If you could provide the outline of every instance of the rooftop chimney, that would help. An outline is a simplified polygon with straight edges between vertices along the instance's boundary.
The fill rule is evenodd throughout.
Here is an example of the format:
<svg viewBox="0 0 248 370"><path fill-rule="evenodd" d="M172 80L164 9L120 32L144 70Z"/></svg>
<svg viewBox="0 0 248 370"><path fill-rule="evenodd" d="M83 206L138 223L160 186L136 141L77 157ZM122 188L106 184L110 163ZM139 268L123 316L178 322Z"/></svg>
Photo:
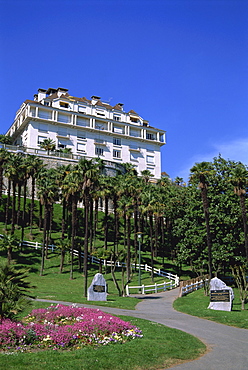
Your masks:
<svg viewBox="0 0 248 370"><path fill-rule="evenodd" d="M37 99L34 99L40 101L46 98L46 90L44 89L39 88L38 91L38 97L36 93Z"/></svg>
<svg viewBox="0 0 248 370"><path fill-rule="evenodd" d="M92 95L91 100L92 105L95 105L101 98L97 96L93 96Z"/></svg>

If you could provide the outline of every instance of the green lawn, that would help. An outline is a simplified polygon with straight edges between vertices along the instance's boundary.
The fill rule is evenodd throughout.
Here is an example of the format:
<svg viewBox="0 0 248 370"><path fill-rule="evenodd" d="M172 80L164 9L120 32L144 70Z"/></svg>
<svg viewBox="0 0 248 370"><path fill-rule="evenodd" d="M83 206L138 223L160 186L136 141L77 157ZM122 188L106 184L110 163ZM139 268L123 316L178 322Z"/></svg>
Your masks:
<svg viewBox="0 0 248 370"><path fill-rule="evenodd" d="M248 303L246 303L246 310L241 311L241 305L240 303L238 289L234 288L234 293L235 297L233 303L232 311L220 311L209 309L207 308L210 300L209 297L204 295L204 291L203 289L193 292L174 301L174 308L179 311L185 313L227 325L239 327L248 329Z"/></svg>

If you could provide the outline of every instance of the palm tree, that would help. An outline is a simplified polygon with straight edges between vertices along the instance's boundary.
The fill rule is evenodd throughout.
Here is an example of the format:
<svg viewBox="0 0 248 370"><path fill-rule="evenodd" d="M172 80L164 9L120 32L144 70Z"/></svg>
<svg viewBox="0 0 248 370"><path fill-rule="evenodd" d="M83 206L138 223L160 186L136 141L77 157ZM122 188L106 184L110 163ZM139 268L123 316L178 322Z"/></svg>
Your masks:
<svg viewBox="0 0 248 370"><path fill-rule="evenodd" d="M61 191L61 195L60 193L62 204L62 212L61 231L62 236L61 234L62 239L65 239L66 227L66 219L68 216L68 207L69 205L66 192ZM61 188L63 185L64 180L67 175L72 171L72 167L69 163L69 165L63 165L57 168L57 176L58 186Z"/></svg>
<svg viewBox="0 0 248 370"><path fill-rule="evenodd" d="M211 162L201 162L192 167L190 171L191 171L190 179L191 183L197 182L199 187L201 191L201 195L202 201L205 220L207 237L208 256L208 260L209 278L212 279L212 242L210 226L209 207L209 203L207 193L208 177L214 174L214 170Z"/></svg>
<svg viewBox="0 0 248 370"><path fill-rule="evenodd" d="M51 216L52 206L55 201L58 200L59 196L58 187L54 177L54 172L52 168L44 173L43 174L42 178L41 175L37 181L38 192L38 196L42 205L44 205L45 210L44 217L43 233L42 256L40 273L41 277L43 275L44 267L45 251L47 257L48 243L48 235L49 227Z"/></svg>
<svg viewBox="0 0 248 370"><path fill-rule="evenodd" d="M23 269L18 269L14 266L5 262L1 262L0 267L0 320L4 318L8 318L13 319L15 315L22 310L32 303L30 299L35 297L29 293L30 289L34 288L27 280L28 275L28 271Z"/></svg>
<svg viewBox="0 0 248 370"><path fill-rule="evenodd" d="M71 203L71 212L72 216L71 221L71 260L70 279L73 279L73 263L74 259L75 241L77 226L77 205L80 198L80 194L82 186L82 177L80 172L77 166L74 166L65 176L63 181L61 185L62 196L68 204ZM78 257L81 258L81 256Z"/></svg>
<svg viewBox="0 0 248 370"><path fill-rule="evenodd" d="M4 234L0 240L0 249L3 250L7 250L7 259L9 264L11 263L12 257L12 251L13 249L17 249L19 247L19 243L15 236L14 235Z"/></svg>
<svg viewBox="0 0 248 370"><path fill-rule="evenodd" d="M31 195L30 214L29 224L30 226L30 235L32 239L33 218L34 212L34 202L36 187L36 180L39 175L43 168L44 170L45 165L41 159L36 156L32 155L28 155L26 159L26 163L28 167L29 171L29 174L31 178Z"/></svg>
<svg viewBox="0 0 248 370"><path fill-rule="evenodd" d="M6 162L5 172L5 176L8 178L9 182L9 191L8 195L10 196L10 185L12 182L12 206L11 233L13 234L14 232L16 220L16 186L20 178L21 168L23 160L23 158L21 154L11 154L9 157L7 164ZM8 210L6 206L6 214L8 214Z"/></svg>
<svg viewBox="0 0 248 370"><path fill-rule="evenodd" d="M1 134L0 137L0 143L5 144L12 144L12 140L11 137L4 135Z"/></svg>
<svg viewBox="0 0 248 370"><path fill-rule="evenodd" d="M248 182L248 174L247 167L240 162L236 164L236 166L232 169L231 173L231 177L230 181L234 187L234 192L239 196L241 212L242 214L243 226L245 242L245 252L247 263L248 261L248 234L247 219L246 198L246 194Z"/></svg>
<svg viewBox="0 0 248 370"><path fill-rule="evenodd" d="M54 151L56 147L56 145L55 141L50 138L46 139L45 139L40 143L40 147L45 150L47 150L47 153L49 156L50 152L50 151Z"/></svg>
<svg viewBox="0 0 248 370"><path fill-rule="evenodd" d="M85 224L84 247L84 278L85 276L84 283L84 292L85 298L87 295L87 288L88 266L88 237L89 239L88 224L89 208L91 193L98 182L98 178L102 169L102 162L97 161L93 160L95 159L87 160L83 158L78 162L78 169L82 178L82 192L84 200L85 214Z"/></svg>
<svg viewBox="0 0 248 370"><path fill-rule="evenodd" d="M60 264L59 273L62 273L63 269L65 256L66 252L70 250L71 248L71 241L68 239L60 239L56 242L56 246L61 252L61 257Z"/></svg>

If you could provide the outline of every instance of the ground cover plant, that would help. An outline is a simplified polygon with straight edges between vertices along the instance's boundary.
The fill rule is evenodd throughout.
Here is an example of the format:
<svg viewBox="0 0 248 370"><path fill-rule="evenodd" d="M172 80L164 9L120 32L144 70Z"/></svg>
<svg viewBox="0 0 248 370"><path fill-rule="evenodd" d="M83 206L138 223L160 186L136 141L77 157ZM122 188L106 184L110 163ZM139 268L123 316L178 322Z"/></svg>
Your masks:
<svg viewBox="0 0 248 370"><path fill-rule="evenodd" d="M79 349L85 346L96 346L105 345L113 343L124 343L129 340L142 337L141 330L127 322L109 314L103 312L98 309L92 309L81 307L61 305L51 306L46 309L36 309L23 319L23 322L13 321L9 319L2 319L0 325L0 350L5 351L17 350L20 351L28 351L36 349L51 349L55 350L62 349L75 348Z"/></svg>
<svg viewBox="0 0 248 370"><path fill-rule="evenodd" d="M248 302L245 306L246 310L241 310L241 303L239 297L238 289L234 288L234 295L235 297L233 302L232 311L221 311L209 309L207 308L209 304L210 300L209 296L206 296L203 289L193 292L174 301L173 305L175 309L181 312L213 321L224 324L238 327L248 329Z"/></svg>
<svg viewBox="0 0 248 370"><path fill-rule="evenodd" d="M0 354L1 369L6 370L22 370L26 369L47 370L67 369L78 370L135 370L133 369L146 370L165 369L182 362L192 360L203 354L206 350L205 345L196 338L188 334L175 329L168 328L160 324L141 319L134 318L127 316L120 316L121 319L128 322L142 330L143 337L123 343L118 342L112 345L100 346L84 346L78 349L68 350L44 350L33 352L18 352L10 351ZM35 304L39 305L42 303L38 302Z"/></svg>

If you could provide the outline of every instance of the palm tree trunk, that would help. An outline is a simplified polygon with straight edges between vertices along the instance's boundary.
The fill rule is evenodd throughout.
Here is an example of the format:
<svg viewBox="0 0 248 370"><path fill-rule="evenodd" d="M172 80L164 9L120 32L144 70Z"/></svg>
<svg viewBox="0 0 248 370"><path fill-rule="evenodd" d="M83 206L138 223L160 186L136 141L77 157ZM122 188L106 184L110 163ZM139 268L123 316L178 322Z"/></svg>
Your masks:
<svg viewBox="0 0 248 370"><path fill-rule="evenodd" d="M128 215L127 220L127 256L126 260L127 276L127 282L129 282L131 278L131 225L130 218Z"/></svg>
<svg viewBox="0 0 248 370"><path fill-rule="evenodd" d="M7 230L7 227L9 219L9 212L10 198L11 186L11 182L12 181L8 180L8 190L7 199L5 213L5 230Z"/></svg>
<svg viewBox="0 0 248 370"><path fill-rule="evenodd" d="M22 218L21 227L22 225L21 241L23 241L24 237L24 230L26 223L26 206L27 190L27 180L25 180L24 183L24 190L23 205Z"/></svg>
<svg viewBox="0 0 248 370"><path fill-rule="evenodd" d="M75 242L76 228L77 210L77 200L75 195L73 195L72 198L72 222L71 241L71 262L70 277L71 281L73 278L73 272L74 256Z"/></svg>
<svg viewBox="0 0 248 370"><path fill-rule="evenodd" d="M151 259L151 269L152 267L151 273L151 278L153 283L154 279L154 256L153 239L153 217L152 213L149 213L149 222L150 238L150 243Z"/></svg>
<svg viewBox="0 0 248 370"><path fill-rule="evenodd" d="M85 226L84 245L84 296L87 297L87 289L88 271L88 225L89 207L89 196L86 192L85 197Z"/></svg>
<svg viewBox="0 0 248 370"><path fill-rule="evenodd" d="M212 244L210 226L209 217L209 213L208 202L206 185L203 185L201 189L201 193L203 205L205 220L207 236L208 257L208 263L209 275L209 279L213 278L212 277Z"/></svg>
<svg viewBox="0 0 248 370"><path fill-rule="evenodd" d="M12 195L12 212L11 229L11 234L14 234L15 227L16 215L16 185L15 181L13 181L13 185L12 190L13 188Z"/></svg>
<svg viewBox="0 0 248 370"><path fill-rule="evenodd" d="M89 237L90 243L90 253L92 253L93 249L93 218L94 214L93 209L93 200L94 199L90 198L89 207L90 212L89 217L89 229L90 233Z"/></svg>
<svg viewBox="0 0 248 370"><path fill-rule="evenodd" d="M31 188L32 188L31 193L31 198L30 215L30 233L31 237L33 235L32 232L33 223L34 207L34 202L35 186L35 179L36 178L32 177L32 181Z"/></svg>
<svg viewBox="0 0 248 370"><path fill-rule="evenodd" d="M16 223L19 227L20 220L20 216L21 210L20 211L21 206L20 208L21 194L21 184L18 184L18 191L17 206L17 216Z"/></svg>
<svg viewBox="0 0 248 370"><path fill-rule="evenodd" d="M105 209L104 226L104 249L107 250L108 238L108 208L109 198L107 197L105 197Z"/></svg>
<svg viewBox="0 0 248 370"><path fill-rule="evenodd" d="M44 220L43 235L42 252L41 265L40 272L40 276L44 275L43 274L44 269L45 253L46 244L47 234L47 228L48 210L46 206L45 207Z"/></svg>
<svg viewBox="0 0 248 370"><path fill-rule="evenodd" d="M240 204L242 212L243 225L245 241L245 249L246 259L248 263L248 234L247 219L246 210L245 197L243 193L241 194L240 195Z"/></svg>

